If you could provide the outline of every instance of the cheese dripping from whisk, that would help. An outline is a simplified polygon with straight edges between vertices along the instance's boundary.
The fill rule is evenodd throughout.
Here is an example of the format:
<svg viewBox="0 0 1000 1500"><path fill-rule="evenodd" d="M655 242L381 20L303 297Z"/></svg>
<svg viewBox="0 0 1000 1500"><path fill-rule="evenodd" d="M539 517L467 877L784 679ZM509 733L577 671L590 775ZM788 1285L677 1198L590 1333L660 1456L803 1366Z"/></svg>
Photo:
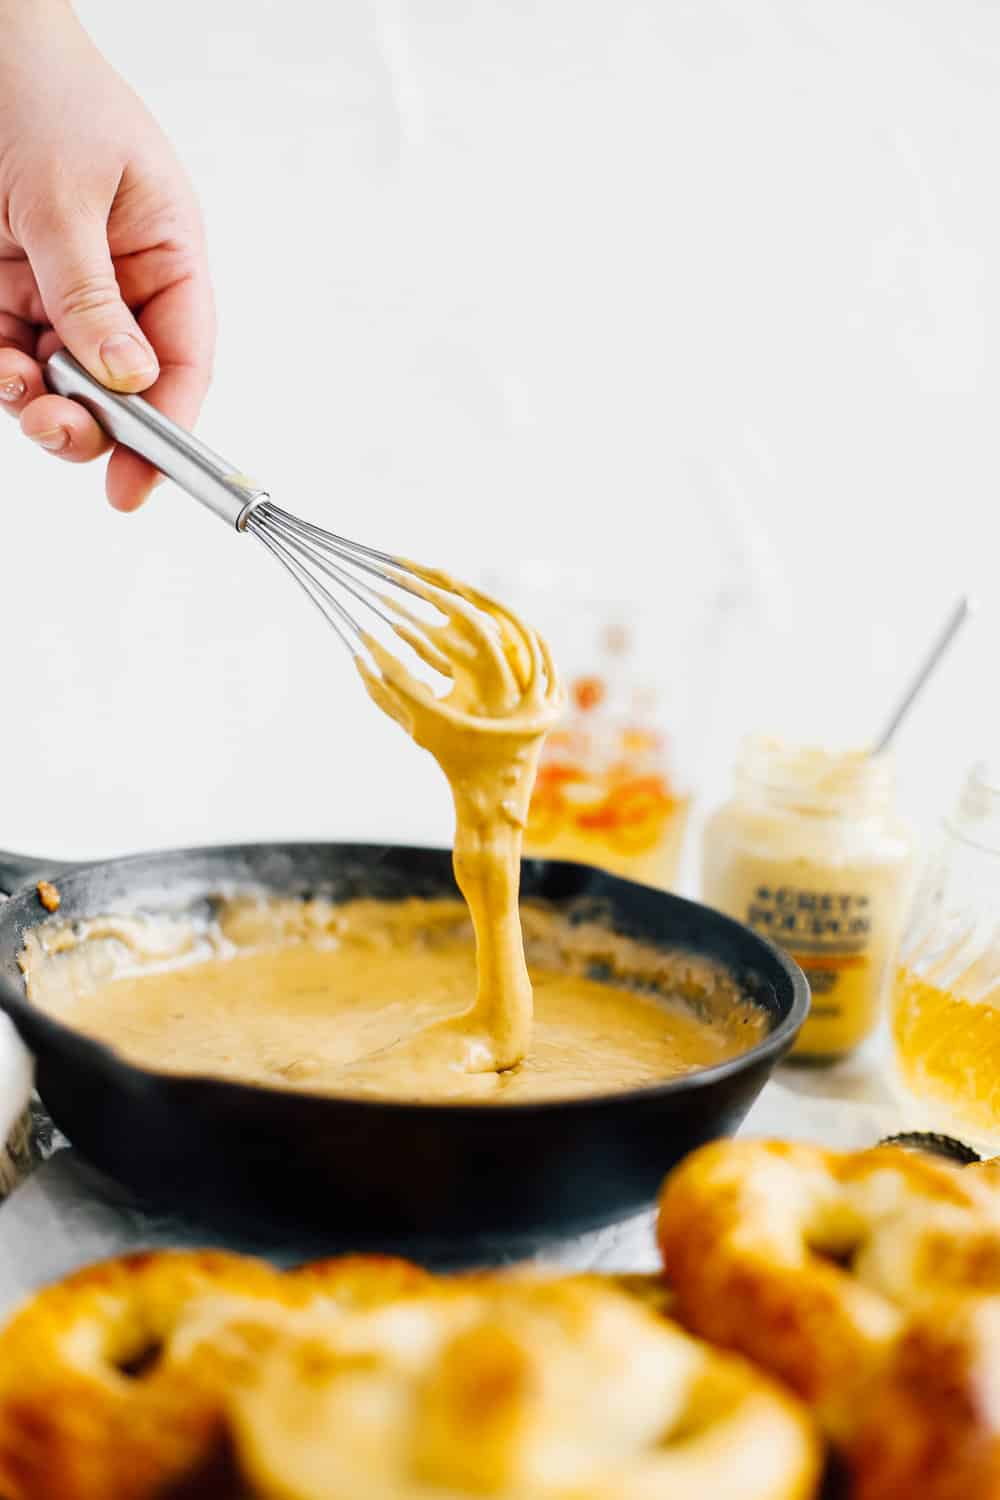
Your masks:
<svg viewBox="0 0 1000 1500"><path fill-rule="evenodd" d="M532 1019L532 990L525 960L518 905L519 874L522 840L543 738L560 713L562 698L550 651L542 639L503 606L441 572L408 564L410 588L435 607L444 623L429 625L411 615L393 628L423 659L450 679L451 689L440 699L375 637L366 634L365 643L375 668L359 655L358 666L371 698L437 760L450 784L456 815L453 861L456 881L468 905L475 933L478 979L476 999L462 1015L428 1029L402 1046L449 1056L462 1071L501 1071L517 1065L529 1048Z"/></svg>

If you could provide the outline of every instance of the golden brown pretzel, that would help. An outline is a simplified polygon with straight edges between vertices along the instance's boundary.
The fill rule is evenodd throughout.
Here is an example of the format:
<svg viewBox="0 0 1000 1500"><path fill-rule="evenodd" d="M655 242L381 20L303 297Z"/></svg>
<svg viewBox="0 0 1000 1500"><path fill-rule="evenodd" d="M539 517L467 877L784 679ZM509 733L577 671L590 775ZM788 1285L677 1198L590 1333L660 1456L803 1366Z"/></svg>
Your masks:
<svg viewBox="0 0 1000 1500"><path fill-rule="evenodd" d="M0 1335L0 1493L8 1500L105 1500L143 1500L199 1462L220 1434L221 1411L216 1394L196 1379L181 1379L165 1354L175 1329L193 1300L222 1288L247 1300L271 1298L280 1282L279 1274L254 1261L215 1252L200 1254L165 1253L137 1255L91 1267L38 1294Z"/></svg>
<svg viewBox="0 0 1000 1500"><path fill-rule="evenodd" d="M499 1500L654 1500L667 1495L753 1500L806 1500L816 1492L817 1442L802 1410L742 1362L709 1349L601 1278L546 1278L517 1275L457 1279L444 1299L419 1294L410 1299L404 1337L345 1353L329 1330L297 1331L272 1346L231 1401L237 1455L255 1494L266 1500L352 1500L374 1493L382 1500L447 1500L487 1493Z"/></svg>
<svg viewBox="0 0 1000 1500"><path fill-rule="evenodd" d="M217 1252L163 1252L135 1255L93 1266L46 1290L29 1302L0 1335L0 1495L5 1500L145 1500L202 1463L224 1433L223 1396L245 1377L263 1351L298 1316L346 1317L393 1301L431 1280L420 1268L388 1257L346 1257L283 1275L261 1261Z"/></svg>
<svg viewBox="0 0 1000 1500"><path fill-rule="evenodd" d="M0 1334L0 1494L7 1500L145 1500L201 1477L213 1499L232 1478L225 1457L229 1405L242 1385L254 1386L276 1350L317 1343L348 1363L360 1361L400 1370L425 1360L447 1330L467 1322L495 1277L436 1278L414 1265L392 1257L356 1256L317 1262L285 1275L258 1261L226 1254L171 1252L126 1257L84 1270L33 1298ZM666 1301L660 1278L621 1278L632 1300L660 1310ZM767 1427L782 1406L751 1383ZM774 1427L792 1432L795 1450L802 1418L786 1417ZM779 1497L806 1495L806 1489L775 1490ZM742 1397L746 1373L736 1383Z"/></svg>
<svg viewBox="0 0 1000 1500"><path fill-rule="evenodd" d="M882 1377L861 1413L849 1451L854 1480L851 1500L996 1500L1000 1493L1000 1411L996 1397L1000 1389L1000 1297L946 1297L911 1319Z"/></svg>
<svg viewBox="0 0 1000 1500"><path fill-rule="evenodd" d="M287 1273L298 1285L307 1285L319 1295L335 1302L339 1307L361 1311L392 1302L415 1293L428 1290L439 1283L431 1273L414 1263L399 1257L381 1254L356 1254L335 1257L306 1264Z"/></svg>
<svg viewBox="0 0 1000 1500"><path fill-rule="evenodd" d="M892 1146L859 1153L838 1153L804 1145L775 1142L724 1141L694 1152L669 1178L660 1199L659 1237L680 1320L715 1343L739 1350L782 1378L814 1407L829 1434L842 1444L853 1436L871 1384L880 1379L908 1318L945 1289L974 1293L1000 1292L1000 1195L995 1172L961 1167Z"/></svg>
<svg viewBox="0 0 1000 1500"><path fill-rule="evenodd" d="M743 1500L809 1500L815 1489L817 1442L805 1412L746 1365L705 1348L661 1317L661 1288L647 1278L554 1278L520 1274L436 1278L403 1261L359 1256L324 1262L284 1275L252 1259L213 1253L136 1255L89 1269L36 1296L0 1334L0 1492L6 1500L147 1500L182 1491L198 1474L202 1495L239 1494L355 1500L384 1479L384 1498L482 1491L533 1500L648 1500L665 1492L738 1496ZM236 1468L218 1462L230 1437L236 1439Z"/></svg>

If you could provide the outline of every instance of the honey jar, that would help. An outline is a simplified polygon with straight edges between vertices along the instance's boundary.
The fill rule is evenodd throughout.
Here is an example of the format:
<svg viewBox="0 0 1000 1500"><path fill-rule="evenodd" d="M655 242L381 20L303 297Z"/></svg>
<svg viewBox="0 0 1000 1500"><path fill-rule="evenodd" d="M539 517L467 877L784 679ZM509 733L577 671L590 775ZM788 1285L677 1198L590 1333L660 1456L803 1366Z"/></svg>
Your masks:
<svg viewBox="0 0 1000 1500"><path fill-rule="evenodd" d="M775 940L801 965L812 987L812 1007L793 1053L802 1060L831 1063L848 1055L871 1034L879 1023L908 899L913 850L912 833L895 811L893 766L888 757L789 746L771 738L755 737L746 743L736 768L734 794L706 824L702 854L702 899Z"/></svg>
<svg viewBox="0 0 1000 1500"><path fill-rule="evenodd" d="M978 765L970 773L920 885L901 948L894 982L890 1018L897 1090L906 1128L939 1131L967 1139L992 1154L1000 1150L1000 770Z"/></svg>

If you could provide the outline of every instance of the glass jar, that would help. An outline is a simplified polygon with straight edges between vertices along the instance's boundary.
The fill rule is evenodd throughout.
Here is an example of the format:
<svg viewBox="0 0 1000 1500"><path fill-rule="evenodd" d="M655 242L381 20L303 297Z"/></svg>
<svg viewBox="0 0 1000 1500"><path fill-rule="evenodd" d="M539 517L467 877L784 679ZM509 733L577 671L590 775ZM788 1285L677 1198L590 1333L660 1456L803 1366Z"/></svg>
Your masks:
<svg viewBox="0 0 1000 1500"><path fill-rule="evenodd" d="M677 879L690 803L688 792L682 790L669 754L666 732L656 719L654 699L644 700L614 657L626 649L618 627L611 628L610 662L568 682L569 701L565 718L549 735L544 746L524 837L524 853L592 864L626 877L669 890Z"/></svg>
<svg viewBox="0 0 1000 1500"><path fill-rule="evenodd" d="M900 951L891 1004L891 1027L896 1083L905 1126L954 1134L994 1153L1000 1148L1000 769L978 765L969 774L954 813L945 823L943 838L923 877Z"/></svg>
<svg viewBox="0 0 1000 1500"><path fill-rule="evenodd" d="M793 1052L801 1060L833 1062L849 1054L873 1032L878 1023L905 912L913 857L912 833L894 810L894 775L891 760L861 752L837 752L793 747L759 736L747 741L736 769L734 796L707 821L703 842L702 899L774 939L801 965L812 987L812 1007Z"/></svg>
<svg viewBox="0 0 1000 1500"><path fill-rule="evenodd" d="M524 839L524 855L583 862L660 888L676 888L691 799L679 744L689 747L690 704L664 664L664 618L657 599L627 598L603 590L588 568L541 562L489 577L486 586L534 624L549 641L567 693L566 713L544 743ZM693 648L684 659L687 665L695 656Z"/></svg>

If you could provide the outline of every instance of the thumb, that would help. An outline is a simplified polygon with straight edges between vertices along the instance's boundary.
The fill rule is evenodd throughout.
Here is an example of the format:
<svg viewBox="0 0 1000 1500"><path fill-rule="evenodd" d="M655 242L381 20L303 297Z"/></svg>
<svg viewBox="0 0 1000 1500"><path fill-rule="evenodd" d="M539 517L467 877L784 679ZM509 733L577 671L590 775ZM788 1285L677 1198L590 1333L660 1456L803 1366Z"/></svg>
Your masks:
<svg viewBox="0 0 1000 1500"><path fill-rule="evenodd" d="M34 220L23 242L47 317L63 343L94 377L110 388L124 392L142 391L156 380L160 368L154 351L121 296L107 240L106 224L95 214L83 214L78 208L64 213L53 203L44 215Z"/></svg>

